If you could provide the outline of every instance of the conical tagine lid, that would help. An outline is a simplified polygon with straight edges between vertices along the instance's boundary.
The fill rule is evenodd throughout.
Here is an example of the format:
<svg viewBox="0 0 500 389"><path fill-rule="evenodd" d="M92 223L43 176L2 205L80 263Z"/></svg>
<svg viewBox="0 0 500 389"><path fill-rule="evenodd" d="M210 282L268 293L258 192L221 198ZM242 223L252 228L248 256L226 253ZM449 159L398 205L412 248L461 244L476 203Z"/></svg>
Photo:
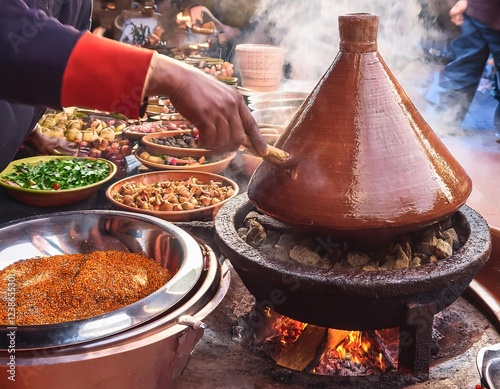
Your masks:
<svg viewBox="0 0 500 389"><path fill-rule="evenodd" d="M301 107L275 145L290 154L290 161L281 165L263 161L249 181L248 197L258 210L290 226L303 231L329 233L333 239L358 242L386 240L431 224L452 214L465 203L472 189L470 178L419 113L377 51L378 16L369 14L348 14L339 17L340 44L337 57Z"/></svg>

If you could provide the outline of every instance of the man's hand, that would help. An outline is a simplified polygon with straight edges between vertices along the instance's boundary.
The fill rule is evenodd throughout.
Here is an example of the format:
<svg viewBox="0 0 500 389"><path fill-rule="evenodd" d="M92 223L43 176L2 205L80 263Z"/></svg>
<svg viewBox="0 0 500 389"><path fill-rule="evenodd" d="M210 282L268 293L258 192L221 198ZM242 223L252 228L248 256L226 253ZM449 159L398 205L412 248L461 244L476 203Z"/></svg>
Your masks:
<svg viewBox="0 0 500 389"><path fill-rule="evenodd" d="M40 128L38 124L37 125L32 132L25 141L27 145L29 145L36 155L53 155L57 154L66 155L76 155L77 150L74 144L69 142L64 138L60 138L50 137L44 135L40 132Z"/></svg>
<svg viewBox="0 0 500 389"><path fill-rule="evenodd" d="M468 4L467 0L459 0L451 9L449 13L451 22L456 25L459 26L463 24L463 16Z"/></svg>
<svg viewBox="0 0 500 389"><path fill-rule="evenodd" d="M191 66L164 56L159 55L146 91L150 95L167 95L176 109L180 113L198 128L200 135L200 143L203 147L223 151L234 151L243 143L245 132L258 153L263 156L267 154L267 144L242 96L232 88L211 76Z"/></svg>

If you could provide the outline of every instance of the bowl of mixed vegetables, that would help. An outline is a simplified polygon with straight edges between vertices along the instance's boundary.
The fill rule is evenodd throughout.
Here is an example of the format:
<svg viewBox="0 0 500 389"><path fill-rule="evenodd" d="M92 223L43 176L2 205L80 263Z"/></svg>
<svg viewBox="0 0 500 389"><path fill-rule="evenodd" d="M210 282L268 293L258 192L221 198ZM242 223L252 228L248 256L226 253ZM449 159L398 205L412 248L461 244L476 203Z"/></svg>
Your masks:
<svg viewBox="0 0 500 389"><path fill-rule="evenodd" d="M0 186L16 200L25 204L40 207L54 207L68 205L80 202L88 198L98 191L103 184L113 178L117 171L116 165L107 159L66 156L38 156L12 161L0 174Z"/></svg>
<svg viewBox="0 0 500 389"><path fill-rule="evenodd" d="M148 152L155 155L167 155L177 157L202 157L202 156L206 157L218 154L219 152L212 150L199 147L198 142L198 137L196 133L190 130L174 130L167 132L160 132L146 135L141 138L141 143L146 150Z"/></svg>
<svg viewBox="0 0 500 389"><path fill-rule="evenodd" d="M221 173L226 169L237 154L236 152L229 152L218 155L195 157L190 156L176 157L164 154L152 154L148 152L142 147L138 147L134 155L139 162L146 167L152 170L171 170L169 171L181 170L202 171L217 174Z"/></svg>

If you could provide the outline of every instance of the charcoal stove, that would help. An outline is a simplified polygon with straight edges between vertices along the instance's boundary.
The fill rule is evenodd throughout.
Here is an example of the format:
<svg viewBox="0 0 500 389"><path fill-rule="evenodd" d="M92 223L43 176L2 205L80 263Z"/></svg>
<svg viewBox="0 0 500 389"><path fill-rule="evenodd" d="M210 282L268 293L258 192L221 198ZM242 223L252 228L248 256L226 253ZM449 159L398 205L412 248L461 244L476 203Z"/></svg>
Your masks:
<svg viewBox="0 0 500 389"><path fill-rule="evenodd" d="M243 220L248 213L255 209L246 194L241 194L230 201L220 210L215 219L216 240L221 251L230 260L245 286L255 296L258 306L266 306L279 313L297 320L324 327L351 330L364 330L400 327L400 343L398 372L411 374L420 380L428 379L434 315L450 305L463 293L475 275L488 260L491 250L491 239L489 227L484 219L470 207L464 206L453 215L454 226L466 233L467 240L460 250L447 259L415 268L369 272L357 271L344 271L326 272L316 268L308 268L295 263L284 263L265 252L256 249L244 242L237 233L237 228L243 225Z"/></svg>

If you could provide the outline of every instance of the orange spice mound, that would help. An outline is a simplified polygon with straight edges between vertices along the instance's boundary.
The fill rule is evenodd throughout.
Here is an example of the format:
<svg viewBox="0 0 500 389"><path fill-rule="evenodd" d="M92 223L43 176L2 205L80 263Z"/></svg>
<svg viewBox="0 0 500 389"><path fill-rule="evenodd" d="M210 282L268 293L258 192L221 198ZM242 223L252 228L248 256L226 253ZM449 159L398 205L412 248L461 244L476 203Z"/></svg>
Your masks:
<svg viewBox="0 0 500 389"><path fill-rule="evenodd" d="M39 257L14 263L0 271L0 325L17 326L49 324L66 322L88 318L113 311L131 304L153 293L166 283L171 277L168 272L153 260L142 255L117 251L97 251L87 254L67 254L45 257Z"/></svg>

